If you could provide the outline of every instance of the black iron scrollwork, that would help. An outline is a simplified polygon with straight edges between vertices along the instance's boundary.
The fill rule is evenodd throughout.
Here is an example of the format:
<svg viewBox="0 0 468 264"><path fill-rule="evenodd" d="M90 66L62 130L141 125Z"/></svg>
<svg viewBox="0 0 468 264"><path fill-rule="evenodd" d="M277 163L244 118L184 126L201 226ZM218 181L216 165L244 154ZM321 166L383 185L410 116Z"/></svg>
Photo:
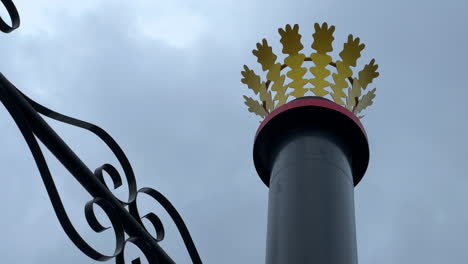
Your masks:
<svg viewBox="0 0 468 264"><path fill-rule="evenodd" d="M130 163L117 143L102 129L92 124L57 113L37 103L16 89L4 76L0 73L0 99L13 118L24 137L34 157L57 217L65 232L76 246L89 257L98 261L105 261L116 257L117 263L123 263L123 252L125 244L130 242L136 245L149 260L153 259L155 263L174 263L157 244L164 239L164 228L157 214L151 213L141 217L137 207L137 194L143 193L155 199L168 213L178 228L193 263L201 263L201 260L184 221L169 200L156 190L149 188L142 188L136 192L136 183ZM92 229L97 232L101 232L107 229L98 222L94 214L93 206L100 206L110 220L116 239L114 254L110 255L105 255L92 248L76 231L66 213L42 152L37 142L36 137L41 140L44 144L71 173L94 198L85 205L85 216ZM56 120L91 131L103 140L114 153L124 169L125 175L130 189L128 201L122 201L115 197L105 184L103 176L104 171L108 173L112 180L115 189L122 185L122 179L116 168L109 164L102 165L92 173L41 117L38 113ZM156 231L156 236L151 236L142 223L141 219L148 219ZM125 240L124 232L128 235L130 239Z"/></svg>
<svg viewBox="0 0 468 264"><path fill-rule="evenodd" d="M189 232L181 216L167 198L159 192L150 188L143 188L137 191L137 186L132 167L124 152L113 138L105 131L96 125L61 114L44 107L28 97L19 90L0 73L0 100L13 118L24 137L31 151L45 186L56 215L63 229L72 242L85 254L96 261L106 261L114 258L117 264L124 264L124 252L126 244L131 243L138 247L149 263L175 263L158 244L164 239L165 234L163 225L159 217L153 213L149 213L141 217L138 210L137 203L138 194L145 194L150 196L164 208L173 220L179 231L193 263L202 263ZM94 206L99 206L109 219L116 239L115 249L113 255L105 255L92 248L79 234L72 224L66 212L37 139L38 138L94 198L85 204L84 211L87 222L94 231L100 233L110 228L102 225L97 219L94 212ZM40 114L49 118L90 131L97 136L108 146L115 156L123 169L129 190L128 200L124 201L117 198L106 184L104 180L103 172L107 173L113 181L113 189L119 188L122 184L122 178L117 169L111 164L105 164L99 167L93 173L44 120ZM0 30L7 34L19 27L20 21L16 7L11 0L1 0L10 15L12 22L12 26L8 26L0 17ZM142 219L147 219L154 227L156 233L153 237L144 226ZM133 260L131 264L140 264L140 258Z"/></svg>
<svg viewBox="0 0 468 264"><path fill-rule="evenodd" d="M4 32L5 33L9 33L18 28L20 24L20 20L18 12L14 4L11 0L1 0L1 1L5 7L11 19L12 25L13 26L9 26L0 16L0 31Z"/></svg>

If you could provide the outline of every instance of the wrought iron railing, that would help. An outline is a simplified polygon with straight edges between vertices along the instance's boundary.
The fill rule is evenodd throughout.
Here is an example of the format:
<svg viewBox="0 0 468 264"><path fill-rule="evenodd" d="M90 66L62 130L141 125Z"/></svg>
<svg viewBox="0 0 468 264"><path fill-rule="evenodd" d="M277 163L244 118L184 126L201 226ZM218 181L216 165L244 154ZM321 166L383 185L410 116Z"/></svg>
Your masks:
<svg viewBox="0 0 468 264"><path fill-rule="evenodd" d="M0 73L0 100L13 118L25 139L31 151L57 217L63 229L72 242L87 256L97 261L104 261L115 259L116 263L124 263L124 253L126 244L130 243L136 245L150 263L175 263L158 244L164 239L165 234L163 225L159 217L153 212L140 217L137 205L139 195L149 195L165 209L176 225L181 235L193 263L202 263L199 255L188 230L181 216L167 198L158 191L151 188L144 188L138 189L132 167L124 152L112 137L105 131L96 125L58 113L39 104L25 95ZM76 230L68 217L37 139L39 139L86 190L94 198L85 204L85 216L88 223L93 230L99 233L111 228L103 226L97 219L94 210L95 205L100 206L109 219L116 239L115 249L113 255L104 255L89 245ZM129 198L125 201L118 199L104 181L103 171L111 177L115 190L122 185L123 178L112 164L104 164L93 171L86 165L48 124L40 115L77 127L87 130L100 138L110 149L116 157L123 169L129 190ZM5 33L10 33L20 26L20 18L17 10L12 0L1 0L7 10L12 22L10 26L0 17L0 30ZM147 219L153 226L156 231L156 236L151 235L143 224L142 219ZM132 264L140 264L140 258L133 260Z"/></svg>

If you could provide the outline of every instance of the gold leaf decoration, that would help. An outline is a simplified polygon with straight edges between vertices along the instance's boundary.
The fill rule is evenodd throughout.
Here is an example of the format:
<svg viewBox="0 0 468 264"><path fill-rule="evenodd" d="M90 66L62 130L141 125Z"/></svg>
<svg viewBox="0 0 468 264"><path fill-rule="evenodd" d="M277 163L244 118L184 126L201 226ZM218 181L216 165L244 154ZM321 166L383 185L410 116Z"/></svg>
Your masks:
<svg viewBox="0 0 468 264"><path fill-rule="evenodd" d="M280 28L278 31L281 36L281 40L279 41L283 44L283 48L282 52L285 54L293 55L298 54L299 51L303 49L303 46L301 42L301 36L299 33L299 25L295 24L293 28L288 24L285 29Z"/></svg>
<svg viewBox="0 0 468 264"><path fill-rule="evenodd" d="M311 73L313 74L315 78L310 79L310 83L315 86L310 89L315 95L324 97L329 92L324 89L330 85L330 83L324 79L330 75L330 71L326 68L332 61L332 57L325 53L329 52L333 50L332 43L334 39L333 34L335 28L334 26L328 27L327 23L323 23L321 27L318 23L314 24L315 32L313 35L314 40L311 47L318 52L316 53L312 53L310 57L313 62L314 62L315 66L310 68Z"/></svg>
<svg viewBox="0 0 468 264"><path fill-rule="evenodd" d="M276 101L278 101L276 105L276 107L283 105L286 101L288 97L286 93L288 86L284 84L286 76L285 75L281 75L281 64L279 63L275 63L269 70L267 75L267 79L271 82L273 82L273 85L271 86L271 90L276 92L274 99Z"/></svg>
<svg viewBox="0 0 468 264"><path fill-rule="evenodd" d="M271 112L274 108L274 105L272 97L271 91L267 91L265 84L260 90L260 99L262 102L264 107L267 111L267 113Z"/></svg>
<svg viewBox="0 0 468 264"><path fill-rule="evenodd" d="M250 97L248 97L244 95L245 103L248 107L248 111L260 116L263 118L267 115L267 113L263 106L257 101Z"/></svg>
<svg viewBox="0 0 468 264"><path fill-rule="evenodd" d="M333 34L335 27L333 26L332 25L329 29L327 23L323 23L321 27L318 23L314 23L315 32L313 35L314 40L312 46L310 46L320 54L324 54L333 50L332 43L334 39Z"/></svg>
<svg viewBox="0 0 468 264"><path fill-rule="evenodd" d="M271 46L269 46L266 39L262 39L262 43L257 43L257 49L253 50L253 54L257 57L257 62L261 64L262 66L263 71L265 71L269 69L275 64L277 57L273 52Z"/></svg>
<svg viewBox="0 0 468 264"><path fill-rule="evenodd" d="M244 78L241 79L241 82L245 84L257 94L259 94L260 98L261 99L265 109L268 112L273 110L274 106L271 92L267 92L266 86L265 82L262 82L260 76L256 75L254 71L250 69L245 65L244 66L244 71L241 72Z"/></svg>
<svg viewBox="0 0 468 264"><path fill-rule="evenodd" d="M247 67L249 66L244 65L244 69L245 70L240 73L244 76L241 80L241 82L245 84L257 94L259 93L262 88L266 84L263 82L261 82L261 78L252 70Z"/></svg>
<svg viewBox="0 0 468 264"><path fill-rule="evenodd" d="M261 101L256 101L252 98L245 96L245 103L250 111L264 117L275 109L286 103L290 96L298 98L306 96L309 91L317 96L324 97L329 93L334 102L344 107L356 115L372 104L375 97L375 88L364 95L361 93L380 75L377 71L378 66L373 59L367 64L353 78L353 71L352 67L356 67L357 62L365 46L359 39L349 35L337 60L334 61L329 52L333 51L333 45L335 27L324 23L320 24L314 23L313 42L310 47L314 50L309 57L300 52L305 48L302 43L298 25L287 25L279 30L282 52L287 55L283 62L277 61L278 57L265 39L256 44L256 48L252 51L266 76L265 81L245 64L241 81L254 91ZM310 79L304 78L308 71L314 76ZM311 62L315 65L305 67L305 62ZM331 72L329 67L335 67L335 72ZM292 92L288 93L288 88L292 88ZM311 86L305 87L309 82ZM362 118L363 114L357 117Z"/></svg>
<svg viewBox="0 0 468 264"><path fill-rule="evenodd" d="M296 97L301 97L309 90L303 87L310 81L303 78L307 71L307 68L301 67L305 59L305 55L301 53L302 54L297 54L288 56L285 60L285 64L292 69L286 75L293 80L287 85L295 90L290 94Z"/></svg>
<svg viewBox="0 0 468 264"><path fill-rule="evenodd" d="M356 65L357 59L361 56L360 52L364 49L365 45L363 44L359 44L360 39L359 38L353 39L353 35L348 35L348 40L344 45L343 51L339 54L345 64L355 67Z"/></svg>
<svg viewBox="0 0 468 264"><path fill-rule="evenodd" d="M344 45L343 49L339 54L343 61L337 61L336 66L337 72L332 75L335 83L331 85L333 91L332 96L333 100L338 104L344 105L342 98L346 97L345 93L342 91L348 87L348 83L346 81L347 78L351 77L353 73L350 66L356 66L357 59L360 57L360 52L364 49L365 45L359 43L360 39L358 38L354 39L352 35L349 35L347 41Z"/></svg>
<svg viewBox="0 0 468 264"><path fill-rule="evenodd" d="M315 66L310 68L310 72L314 75L315 78L310 79L310 82L314 87L310 89L316 96L324 96L330 93L324 89L330 85L330 81L329 83L325 78L329 76L331 72L325 67L332 62L332 57L326 54L313 53L315 54L311 54L311 59L315 64Z"/></svg>
<svg viewBox="0 0 468 264"><path fill-rule="evenodd" d="M363 96L362 97L359 101L353 113L357 115L358 114L363 110L369 106L373 104L373 99L375 98L375 94L376 88L374 88Z"/></svg>
<svg viewBox="0 0 468 264"><path fill-rule="evenodd" d="M360 83L358 79L354 79L353 82L352 88L348 88L348 95L346 104L346 108L351 111L356 107L358 99L361 95L361 87Z"/></svg>
<svg viewBox="0 0 468 264"><path fill-rule="evenodd" d="M360 85L361 85L363 89L366 89L368 85L368 84L372 83L373 79L379 76L379 72L377 72L378 65L376 63L374 66L375 60L376 59L372 59L369 64L365 65L363 69L358 73Z"/></svg>
<svg viewBox="0 0 468 264"><path fill-rule="evenodd" d="M336 64L337 72L332 74L333 79L335 83L330 85L333 91L331 95L335 103L342 105L344 105L344 101L341 99L346 97L346 95L343 90L347 88L348 88L348 83L346 80L347 78L352 76L352 71L350 67L342 61L338 61Z"/></svg>

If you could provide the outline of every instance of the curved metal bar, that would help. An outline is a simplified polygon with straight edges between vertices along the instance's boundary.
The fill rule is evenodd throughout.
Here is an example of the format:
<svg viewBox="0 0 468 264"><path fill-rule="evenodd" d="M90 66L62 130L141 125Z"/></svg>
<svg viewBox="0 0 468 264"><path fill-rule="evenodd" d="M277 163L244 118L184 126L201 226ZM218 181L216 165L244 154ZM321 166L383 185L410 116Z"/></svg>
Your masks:
<svg viewBox="0 0 468 264"><path fill-rule="evenodd" d="M36 140L36 136L65 167L80 184L95 198L101 198L108 202L113 210L108 210L108 214L115 212L116 216L110 214L110 218L118 218L121 222L125 231L129 237L139 237L145 241L157 257L158 261L162 263L175 263L160 246L157 242L139 222L129 213L125 207L82 161L43 119L13 84L11 84L0 72L0 101L4 104L23 134L34 157L44 182L58 219L67 234L75 245L87 255L96 260L108 260L110 256L105 256L101 254L88 245L79 235L71 223L64 209L42 152ZM98 230L102 227L94 223L94 229ZM89 213L88 220L90 220Z"/></svg>
<svg viewBox="0 0 468 264"><path fill-rule="evenodd" d="M103 173L104 171L108 173L108 174L111 178L113 183L114 190L118 188L122 185L122 178L117 170L113 165L109 164L106 163L96 169L95 168L94 174L106 187L109 191L110 189L107 185L104 179ZM128 205L129 202L125 202L116 197L121 203L123 206ZM134 197L133 200L135 199Z"/></svg>
<svg viewBox="0 0 468 264"><path fill-rule="evenodd" d="M11 101L4 97L5 95L0 91L0 99L4 104L6 108L10 113L25 139L30 149L39 171L53 207L59 221L63 229L72 242L86 255L95 260L103 261L111 258L100 253L93 248L88 244L85 241L76 230L70 220L64 208L46 162L39 145L32 132L32 130L29 126L27 120L18 108ZM112 215L112 219L117 219L116 215ZM109 209L106 213L114 214ZM118 251L116 248L116 254L120 253L121 249Z"/></svg>
<svg viewBox="0 0 468 264"><path fill-rule="evenodd" d="M113 258L122 252L124 246L124 242L125 238L123 226L118 216L110 203L105 200L101 198L95 198L87 202L85 206L85 215L89 225L95 232L100 233L110 228L101 225L97 219L95 214L93 205L96 204L102 208L108 217L114 230L116 243L115 249L113 255L109 256L102 255L103 258L108 259Z"/></svg>
<svg viewBox="0 0 468 264"><path fill-rule="evenodd" d="M149 220L155 229L156 231L156 235L155 239L159 242L163 240L165 236L165 232L164 227L161 220L160 219L156 214L152 213L149 213L144 216L140 219L145 219Z"/></svg>
<svg viewBox="0 0 468 264"><path fill-rule="evenodd" d="M187 250L193 263L202 263L201 259L195 246L188 229L185 224L182 218L176 209L166 197L156 190L149 188L145 187L140 189L137 193L144 193L148 195L157 201L166 211L170 216L173 221L176 225L181 235ZM139 214L136 201L129 205L129 210L132 215L137 219L141 219L140 214ZM159 226L155 226L156 232L158 227ZM148 214L144 216L148 219Z"/></svg>
<svg viewBox="0 0 468 264"><path fill-rule="evenodd" d="M143 188L133 194L132 192L128 203L122 202L129 205L129 210L133 217L146 229L140 219L145 218L150 221L156 230L156 237L152 237L158 242L163 240L164 236L164 229L159 217L152 213L148 214L140 218L136 204L136 195L141 192L147 194L160 203L169 214L176 225L183 239L185 245L193 263L202 263L202 262L189 231L180 215L175 208L166 197L159 192L151 188ZM95 125L70 117L61 114L47 108L37 103L18 90L33 107L36 111L50 118L91 131L103 140L111 149L121 163L127 176L126 167L129 171L131 176L127 178L130 187L132 182L136 190L136 181L130 163L119 146L108 133ZM121 184L121 179L116 169L111 164L106 164L96 169L95 174L105 185L101 171L106 171L112 178L114 185L114 189L118 188Z"/></svg>
<svg viewBox="0 0 468 264"><path fill-rule="evenodd" d="M131 243L137 246L144 255L148 261L148 262L152 264L156 264L160 263L154 253L148 245L143 239L136 237L132 237L128 239L125 242L124 248L127 244L127 243ZM120 254L116 256L116 264L125 264L124 250L126 249L123 249L121 253ZM141 264L140 258L137 258L132 261L132 264Z"/></svg>
<svg viewBox="0 0 468 264"><path fill-rule="evenodd" d="M127 202L120 201L123 203L128 204L135 200L137 193L137 188L135 176L131 164L123 151L116 141L104 130L94 124L61 114L50 109L36 102L18 90L18 91L37 112L54 120L61 122L87 130L91 132L97 136L109 147L116 157L123 168L127 181L129 189L129 197ZM119 173L117 171L111 164L105 164L104 165L96 169L96 172L102 176L102 170L108 172L114 183L114 189L118 188L121 184L122 180ZM103 178L101 176L100 180L105 185Z"/></svg>
<svg viewBox="0 0 468 264"><path fill-rule="evenodd" d="M140 189L137 193L136 182L132 167L123 151L114 139L105 131L96 125L61 114L39 104L21 92L0 73L0 100L13 118L29 147L37 166L56 215L63 229L72 242L85 254L94 260L105 261L115 257L117 264L124 264L124 250L127 242L135 244L143 253L150 263L175 263L157 244L164 239L164 228L162 222L156 214L150 213L140 218L136 204L136 200L138 192L146 193L159 202L171 216L182 236L193 263L202 263L188 230L180 215L168 200L160 193L153 189L147 188ZM93 206L96 204L101 207L109 218L115 233L116 241L116 247L113 255L109 256L100 253L91 247L78 233L69 219L60 197L41 149L37 141L37 136L53 154L94 198L85 205L85 215L88 223L94 231L99 233L109 228L100 224L95 215ZM124 202L113 195L103 178L103 171L107 172L113 181L114 189L119 188L122 184L122 178L117 170L110 163L98 167L93 174L86 166L38 114L38 113L58 121L85 129L97 135L111 150L117 158L123 169L126 177L129 189L128 201ZM20 19L17 9L11 0L1 0L11 19L13 26L9 26L0 16L0 31L8 34L20 26ZM148 219L156 229L156 237L152 237L142 223L141 218ZM133 260L131 264L140 264L140 258ZM131 238L124 241L125 233ZM129 205L129 212L124 208Z"/></svg>
<svg viewBox="0 0 468 264"><path fill-rule="evenodd" d="M20 18L17 10L14 4L11 0L1 0L1 1L5 7L10 17L12 22L12 26L9 26L0 16L0 31L4 32L5 33L9 33L13 31L19 27L20 25Z"/></svg>

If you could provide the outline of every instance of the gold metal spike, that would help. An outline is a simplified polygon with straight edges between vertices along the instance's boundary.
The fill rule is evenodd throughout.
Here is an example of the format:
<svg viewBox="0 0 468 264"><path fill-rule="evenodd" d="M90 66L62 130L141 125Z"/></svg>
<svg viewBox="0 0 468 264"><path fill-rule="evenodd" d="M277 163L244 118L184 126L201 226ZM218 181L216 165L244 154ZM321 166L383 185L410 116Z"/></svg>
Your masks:
<svg viewBox="0 0 468 264"><path fill-rule="evenodd" d="M283 48L282 52L285 54L294 55L296 54L303 49L303 46L301 42L301 36L298 31L299 31L299 25L295 24L293 28L288 24L285 29L280 28L278 31L281 36L281 40L279 41L283 44Z"/></svg>
<svg viewBox="0 0 468 264"><path fill-rule="evenodd" d="M245 103L248 107L248 111L260 116L264 118L267 114L267 113L263 106L257 101L250 97L248 97L244 95Z"/></svg>
<svg viewBox="0 0 468 264"><path fill-rule="evenodd" d="M262 43L257 43L257 49L253 50L253 54L257 57L257 62L261 64L262 66L263 71L265 71L269 69L275 64L277 57L273 52L271 46L269 46L266 39L262 39Z"/></svg>

